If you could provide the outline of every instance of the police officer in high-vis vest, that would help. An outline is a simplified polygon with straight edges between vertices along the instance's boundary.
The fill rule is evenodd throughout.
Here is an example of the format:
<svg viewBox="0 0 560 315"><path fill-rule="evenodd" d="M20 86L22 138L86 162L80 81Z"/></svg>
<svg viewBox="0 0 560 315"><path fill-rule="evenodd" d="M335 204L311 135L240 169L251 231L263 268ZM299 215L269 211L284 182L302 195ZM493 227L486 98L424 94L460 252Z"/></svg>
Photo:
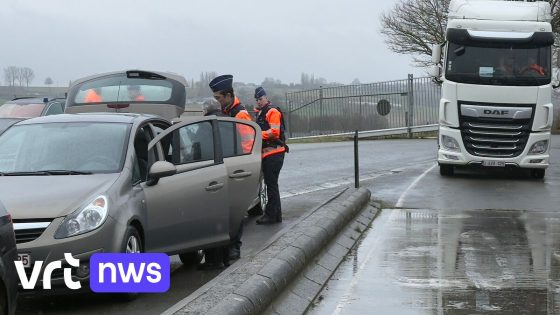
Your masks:
<svg viewBox="0 0 560 315"><path fill-rule="evenodd" d="M209 84L209 86L213 93L215 99L221 106L222 113L231 117L252 121L251 117L248 112L237 97L235 96L233 88L233 75L222 75L213 79ZM241 137L241 146L244 153L250 153L252 149L254 140L254 131L250 126L240 125L238 127L238 131ZM238 232L229 249L229 260L235 260L240 258L241 237L243 232L243 223Z"/></svg>
<svg viewBox="0 0 560 315"><path fill-rule="evenodd" d="M262 168L267 189L268 202L265 209L265 214L256 221L257 224L270 224L282 222L282 216L281 203L278 182L279 174L282 167L286 149L284 132L285 132L284 120L281 112L278 107L273 106L266 96L266 92L262 87L258 87L255 91L255 96L258 111L257 116L257 124L262 128Z"/></svg>

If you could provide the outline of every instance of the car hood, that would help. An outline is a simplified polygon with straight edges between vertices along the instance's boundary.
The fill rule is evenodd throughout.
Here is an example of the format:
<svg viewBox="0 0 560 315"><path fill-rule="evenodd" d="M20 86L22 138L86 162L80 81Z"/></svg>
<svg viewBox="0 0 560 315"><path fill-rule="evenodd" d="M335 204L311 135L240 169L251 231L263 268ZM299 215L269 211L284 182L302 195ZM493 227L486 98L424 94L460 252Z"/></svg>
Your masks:
<svg viewBox="0 0 560 315"><path fill-rule="evenodd" d="M4 176L0 177L0 198L13 219L33 219L54 218L67 215L85 204L94 194L105 193L120 175L116 174L72 175L30 176Z"/></svg>

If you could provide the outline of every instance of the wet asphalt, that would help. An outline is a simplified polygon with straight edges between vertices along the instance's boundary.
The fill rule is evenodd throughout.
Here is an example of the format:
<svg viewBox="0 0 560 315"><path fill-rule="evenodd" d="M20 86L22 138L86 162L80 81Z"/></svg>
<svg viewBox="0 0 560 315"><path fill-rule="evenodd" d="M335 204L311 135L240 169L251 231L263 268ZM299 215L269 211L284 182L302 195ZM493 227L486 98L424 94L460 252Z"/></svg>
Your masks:
<svg viewBox="0 0 560 315"><path fill-rule="evenodd" d="M531 179L526 172L507 172L503 170L462 171L453 177L441 177L434 160L423 165L413 166L369 184L374 197L384 201L384 208L353 252L341 265L314 303L308 314L560 314L560 136L553 136L551 165L544 180ZM415 156L422 155L425 151L414 151Z"/></svg>

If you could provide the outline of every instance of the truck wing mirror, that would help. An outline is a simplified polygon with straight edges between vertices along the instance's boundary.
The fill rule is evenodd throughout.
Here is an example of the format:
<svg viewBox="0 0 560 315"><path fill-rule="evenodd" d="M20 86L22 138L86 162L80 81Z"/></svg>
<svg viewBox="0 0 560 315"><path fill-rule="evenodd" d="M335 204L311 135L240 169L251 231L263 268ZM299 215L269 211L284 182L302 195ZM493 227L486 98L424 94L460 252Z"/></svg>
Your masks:
<svg viewBox="0 0 560 315"><path fill-rule="evenodd" d="M435 64L439 64L441 59L441 56L442 48L440 44L433 44L432 47L432 62Z"/></svg>

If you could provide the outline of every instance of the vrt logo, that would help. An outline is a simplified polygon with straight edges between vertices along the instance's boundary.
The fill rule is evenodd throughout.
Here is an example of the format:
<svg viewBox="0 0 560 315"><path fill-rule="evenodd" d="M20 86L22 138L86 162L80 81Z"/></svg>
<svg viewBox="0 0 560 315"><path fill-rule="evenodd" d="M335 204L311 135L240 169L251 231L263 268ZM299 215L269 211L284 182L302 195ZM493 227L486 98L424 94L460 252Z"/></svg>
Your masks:
<svg viewBox="0 0 560 315"><path fill-rule="evenodd" d="M57 269L63 269L65 286L73 290L81 289L81 283L78 281L73 281L71 273L73 269L69 268L62 268L62 264L60 260L58 261L53 261L46 265L43 274L43 289L51 289L51 276L53 271ZM30 277L28 278L22 261L15 261L16 270L23 288L27 290L34 289L38 280L43 262L44 261L35 261ZM80 263L79 259L75 259L70 253L65 253L64 258L69 265L73 267L79 267Z"/></svg>
<svg viewBox="0 0 560 315"><path fill-rule="evenodd" d="M504 115L508 115L509 113L509 111L507 110L493 110L485 109L484 112L485 115L500 115L500 116Z"/></svg>

